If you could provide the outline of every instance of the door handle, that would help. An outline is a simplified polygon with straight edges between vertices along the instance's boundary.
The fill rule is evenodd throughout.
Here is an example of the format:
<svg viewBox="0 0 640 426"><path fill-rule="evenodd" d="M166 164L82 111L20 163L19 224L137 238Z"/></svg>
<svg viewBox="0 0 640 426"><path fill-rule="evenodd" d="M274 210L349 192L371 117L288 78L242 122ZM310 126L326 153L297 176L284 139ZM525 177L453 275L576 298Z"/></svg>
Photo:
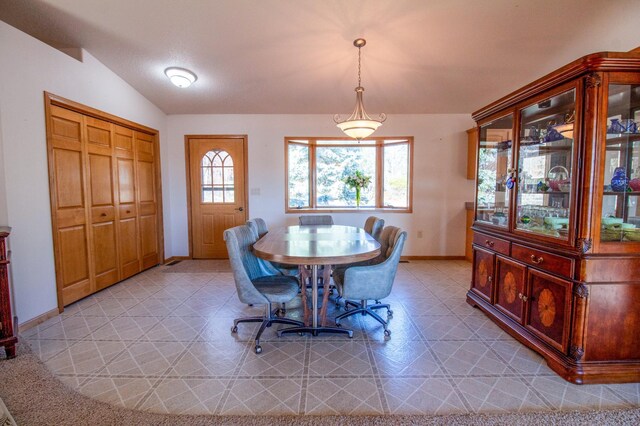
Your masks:
<svg viewBox="0 0 640 426"><path fill-rule="evenodd" d="M243 207L239 207L239 208L234 209L241 212L244 210Z"/></svg>

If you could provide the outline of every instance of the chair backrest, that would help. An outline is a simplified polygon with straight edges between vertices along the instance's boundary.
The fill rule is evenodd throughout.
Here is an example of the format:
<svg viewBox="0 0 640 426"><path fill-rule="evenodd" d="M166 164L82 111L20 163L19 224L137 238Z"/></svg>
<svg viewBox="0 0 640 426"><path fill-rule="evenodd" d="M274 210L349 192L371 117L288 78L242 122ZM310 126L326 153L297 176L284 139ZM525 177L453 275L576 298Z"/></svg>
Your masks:
<svg viewBox="0 0 640 426"><path fill-rule="evenodd" d="M299 217L299 225L334 225L333 219L331 215L307 215Z"/></svg>
<svg viewBox="0 0 640 426"><path fill-rule="evenodd" d="M370 216L365 220L364 230L372 236L375 240L379 242L380 240L381 233L385 223L383 219L374 216Z"/></svg>
<svg viewBox="0 0 640 426"><path fill-rule="evenodd" d="M246 224L251 227L251 229L255 232L258 237L258 239L263 237L268 231L268 228L266 222L261 218L255 218L247 221Z"/></svg>
<svg viewBox="0 0 640 426"><path fill-rule="evenodd" d="M247 224L224 230L224 237L227 248L237 290L238 296L241 302L249 304L263 304L268 302L266 298L258 291L252 283L252 280L265 276L275 275L267 263L256 257L251 250L252 245L258 240L257 236L251 228Z"/></svg>
<svg viewBox="0 0 640 426"><path fill-rule="evenodd" d="M396 274L407 233L396 227L389 226L383 229L380 240L382 261L378 264L346 269L344 278L345 282L343 290L343 296L347 299L351 298L372 300L385 298L390 294Z"/></svg>

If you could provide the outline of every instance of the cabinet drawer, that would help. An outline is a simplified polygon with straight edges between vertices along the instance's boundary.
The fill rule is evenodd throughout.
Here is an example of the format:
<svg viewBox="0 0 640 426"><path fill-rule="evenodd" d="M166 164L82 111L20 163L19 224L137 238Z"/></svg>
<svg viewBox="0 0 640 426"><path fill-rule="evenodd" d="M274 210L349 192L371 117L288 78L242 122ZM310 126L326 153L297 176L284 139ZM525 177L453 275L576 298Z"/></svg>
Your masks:
<svg viewBox="0 0 640 426"><path fill-rule="evenodd" d="M509 241L476 232L474 234L473 243L477 245L494 251L502 254L509 255L510 249L510 243Z"/></svg>
<svg viewBox="0 0 640 426"><path fill-rule="evenodd" d="M534 249L516 244L513 244L511 257L529 265L534 266L553 273L568 277L572 277L573 267L573 259L553 254L540 250Z"/></svg>

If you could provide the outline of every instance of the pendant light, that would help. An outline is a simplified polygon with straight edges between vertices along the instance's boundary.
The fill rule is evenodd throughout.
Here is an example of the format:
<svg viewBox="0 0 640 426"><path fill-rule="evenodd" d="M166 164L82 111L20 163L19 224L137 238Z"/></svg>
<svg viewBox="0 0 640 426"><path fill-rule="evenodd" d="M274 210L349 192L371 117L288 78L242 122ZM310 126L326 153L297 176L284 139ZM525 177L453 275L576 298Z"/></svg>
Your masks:
<svg viewBox="0 0 640 426"><path fill-rule="evenodd" d="M356 93L356 105L352 114L345 120L341 120L340 115L336 114L334 120L339 128L348 136L359 141L373 134L378 127L386 120L386 115L383 113L380 114L378 119L372 119L365 111L363 103L363 95L364 89L361 85L361 48L366 45L366 39L359 38L353 41L354 46L358 48L358 85L355 89Z"/></svg>

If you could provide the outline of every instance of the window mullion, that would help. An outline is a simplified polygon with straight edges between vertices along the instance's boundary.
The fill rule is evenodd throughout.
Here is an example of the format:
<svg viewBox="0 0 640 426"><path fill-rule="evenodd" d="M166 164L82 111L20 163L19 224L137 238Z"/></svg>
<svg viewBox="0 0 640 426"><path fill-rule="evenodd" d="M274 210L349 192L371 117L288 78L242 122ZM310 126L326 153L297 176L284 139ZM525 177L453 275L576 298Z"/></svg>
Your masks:
<svg viewBox="0 0 640 426"><path fill-rule="evenodd" d="M316 194L317 183L316 162L316 145L314 140L309 146L309 154L310 158L309 165L309 180L310 188L309 192L310 196L309 204L312 209L317 209Z"/></svg>
<svg viewBox="0 0 640 426"><path fill-rule="evenodd" d="M376 208L381 208L384 206L383 193L383 188L384 182L383 177L384 153L383 144L379 142L376 146Z"/></svg>

